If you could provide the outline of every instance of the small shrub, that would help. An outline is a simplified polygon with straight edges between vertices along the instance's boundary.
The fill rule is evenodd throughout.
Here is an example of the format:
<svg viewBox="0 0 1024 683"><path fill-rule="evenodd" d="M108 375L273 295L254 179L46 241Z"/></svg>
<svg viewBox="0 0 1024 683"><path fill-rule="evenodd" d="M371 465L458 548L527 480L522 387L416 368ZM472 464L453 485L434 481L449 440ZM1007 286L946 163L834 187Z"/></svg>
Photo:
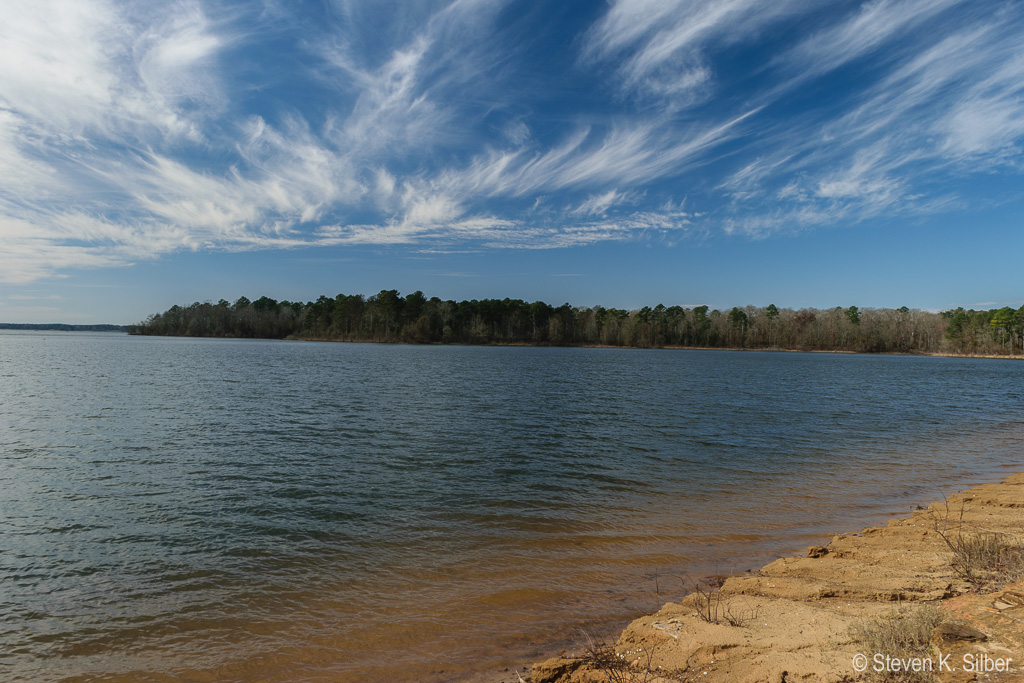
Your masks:
<svg viewBox="0 0 1024 683"><path fill-rule="evenodd" d="M587 635L587 644L585 648L584 663L591 668L601 672L610 683L649 683L659 674L652 667L653 649L649 647L646 651L640 650L635 654L639 656L628 659L626 655L619 653L611 646L604 643L596 643ZM632 662L636 660L641 660L635 666Z"/></svg>
<svg viewBox="0 0 1024 683"><path fill-rule="evenodd" d="M1006 534L990 532L965 532L963 519L966 508L966 501L962 501L956 523L951 527L947 500L946 513L939 524L939 519L934 519L934 528L952 553L950 565L955 575L977 587L992 581L1011 582L1024 576L1024 546L1012 542Z"/></svg>
<svg viewBox="0 0 1024 683"><path fill-rule="evenodd" d="M1018 545L1004 546L1001 552L999 565L1006 576L1007 582L1013 582L1024 579L1024 546Z"/></svg>
<svg viewBox="0 0 1024 683"><path fill-rule="evenodd" d="M684 683L690 680L688 672L690 664L681 669L665 670L653 664L656 645L638 646L636 650L619 653L611 646L604 643L595 643L591 637L584 632L587 644L582 658L584 666L601 673L609 683L655 683L665 681L673 681Z"/></svg>
<svg viewBox="0 0 1024 683"><path fill-rule="evenodd" d="M897 658L903 659L927 656L932 632L943 620L943 612L932 605L922 605L915 608L901 607L883 618L865 621L854 625L851 629L851 637L863 644L863 652L870 660L876 654L888 655ZM917 672L907 671L905 672L872 672L873 680L886 681L925 682L934 680L933 673L925 671Z"/></svg>
<svg viewBox="0 0 1024 683"><path fill-rule="evenodd" d="M692 595L697 609L697 616L706 623L720 623L723 610L723 596L720 590L713 582L706 581L696 581L689 579L693 591Z"/></svg>
<svg viewBox="0 0 1024 683"><path fill-rule="evenodd" d="M952 540L953 557L951 563L955 573L959 576L974 583L979 583L1013 573L1014 568L1019 572L1022 553L1020 547L1007 544L1005 535L994 533L980 533L968 535L959 535ZM1012 580L1014 576L1007 576Z"/></svg>
<svg viewBox="0 0 1024 683"><path fill-rule="evenodd" d="M727 577L716 575L707 578L700 582L689 579L693 591L692 595L697 608L697 616L704 622L713 624L724 623L737 627L744 627L752 620L756 619L758 615L758 609L734 609L731 603L726 600L726 596L720 591Z"/></svg>

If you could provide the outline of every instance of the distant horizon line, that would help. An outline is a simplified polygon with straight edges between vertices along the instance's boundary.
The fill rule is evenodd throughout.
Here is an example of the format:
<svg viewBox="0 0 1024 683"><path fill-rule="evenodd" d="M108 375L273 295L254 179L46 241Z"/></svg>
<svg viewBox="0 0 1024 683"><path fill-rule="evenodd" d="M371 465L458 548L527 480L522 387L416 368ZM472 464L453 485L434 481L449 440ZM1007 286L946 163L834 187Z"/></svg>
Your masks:
<svg viewBox="0 0 1024 683"><path fill-rule="evenodd" d="M12 323L0 322L0 330L22 330L77 331L123 331L127 332L128 324L115 324L105 323L87 324L65 323Z"/></svg>

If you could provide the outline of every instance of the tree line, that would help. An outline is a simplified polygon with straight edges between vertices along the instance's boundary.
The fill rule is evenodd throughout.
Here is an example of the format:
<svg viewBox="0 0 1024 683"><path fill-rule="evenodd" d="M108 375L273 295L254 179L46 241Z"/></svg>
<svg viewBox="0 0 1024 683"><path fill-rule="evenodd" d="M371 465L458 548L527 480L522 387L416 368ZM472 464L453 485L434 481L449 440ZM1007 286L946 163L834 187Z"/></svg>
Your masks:
<svg viewBox="0 0 1024 683"><path fill-rule="evenodd" d="M986 310L958 309L936 313L902 307L897 309L845 307L824 309L745 306L724 311L702 306L689 308L660 305L632 310L601 307L574 307L567 303L555 307L541 301L529 302L517 299L443 300L416 291L403 297L397 290L385 290L371 296L341 294L308 302L278 301L268 297L176 305L128 328L131 334L154 335L420 343L572 345L596 345L648 348L677 347L821 350L836 351L1016 355L1024 353L1024 307Z"/></svg>

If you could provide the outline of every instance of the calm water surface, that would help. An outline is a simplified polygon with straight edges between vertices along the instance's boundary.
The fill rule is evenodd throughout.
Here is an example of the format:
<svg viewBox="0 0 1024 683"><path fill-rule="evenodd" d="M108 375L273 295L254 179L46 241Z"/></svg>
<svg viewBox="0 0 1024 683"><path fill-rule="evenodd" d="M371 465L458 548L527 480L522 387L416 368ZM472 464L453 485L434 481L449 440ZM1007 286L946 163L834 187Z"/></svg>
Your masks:
<svg viewBox="0 0 1024 683"><path fill-rule="evenodd" d="M956 489L1024 469L1024 361L705 351L408 346L147 338L85 333L0 333L0 678L15 681L286 681L460 680L549 655L578 625L600 632L679 597L684 574L742 571L834 531L853 530Z"/></svg>

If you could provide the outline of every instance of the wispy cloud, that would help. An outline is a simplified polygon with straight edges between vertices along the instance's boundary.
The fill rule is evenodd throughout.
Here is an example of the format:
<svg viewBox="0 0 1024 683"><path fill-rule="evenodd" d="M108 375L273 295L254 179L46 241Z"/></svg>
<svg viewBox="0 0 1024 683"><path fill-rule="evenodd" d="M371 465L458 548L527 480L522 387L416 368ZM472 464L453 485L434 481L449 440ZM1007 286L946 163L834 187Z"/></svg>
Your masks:
<svg viewBox="0 0 1024 683"><path fill-rule="evenodd" d="M780 126L760 140L765 153L732 174L720 187L732 196L735 215L725 222L726 229L763 237L778 231L802 230L843 221L862 221L882 215L921 215L964 208L965 202L947 179L975 172L993 164L1016 164L1017 145L1024 132L1021 90L1024 77L1019 16L1011 12L998 16L982 13L965 16L950 12L957 2L936 1L927 3L875 2L864 5L857 14L805 40L776 62L797 75L766 95L779 98L789 89L875 53L885 54L857 77L862 86L842 93L853 100L838 108L827 99L820 110L804 110L789 128ZM760 215L750 215L753 203L761 208ZM930 30L914 32L926 24Z"/></svg>
<svg viewBox="0 0 1024 683"><path fill-rule="evenodd" d="M1018 7L953 0L876 0L855 5L815 6L791 0L766 4L752 0L613 0L587 25L568 12L549 36L536 25L511 29L518 15L504 2L484 0L401 4L336 1L315 22L285 2L249 7L191 0L168 4L109 0L18 0L0 12L0 281L27 282L80 268L123 266L180 250L243 250L374 244L412 245L421 250L535 249L724 232L758 237L892 215L920 215L967 205L955 182L978 171L1019 170L1024 124L1024 32ZM680 209L669 198L686 195L705 215Z"/></svg>
<svg viewBox="0 0 1024 683"><path fill-rule="evenodd" d="M467 168L447 171L441 183L457 194L477 196L521 196L554 189L623 184L638 186L666 175L677 174L711 148L736 137L739 124L756 112L750 111L720 123L673 130L663 123L648 121L614 126L602 135L589 127L579 129L556 146L532 153L524 148L503 151L493 150L474 159ZM673 139L666 144L665 137L671 135Z"/></svg>
<svg viewBox="0 0 1024 683"><path fill-rule="evenodd" d="M781 57L779 61L797 74L797 80L814 78L868 55L883 48L892 49L893 41L909 34L914 41L917 37L911 33L944 11L964 0L872 0L861 5L859 9L836 24L809 37Z"/></svg>
<svg viewBox="0 0 1024 683"><path fill-rule="evenodd" d="M768 4L749 0L616 0L606 14L589 32L584 55L585 59L614 63L621 87L627 90L636 90L674 104L691 104L707 97L714 86L714 75L704 51L714 40L727 43L740 41L767 27L780 18L800 9L801 4L782 0Z"/></svg>
<svg viewBox="0 0 1024 683"><path fill-rule="evenodd" d="M65 298L55 294L41 294L37 295L27 294L23 295L19 294L14 294L6 297L6 299L14 301L26 301L49 300L61 300Z"/></svg>
<svg viewBox="0 0 1024 683"><path fill-rule="evenodd" d="M631 197L631 193L622 193L614 189L599 195L592 195L569 212L575 215L605 215L609 209L618 204L628 201Z"/></svg>

